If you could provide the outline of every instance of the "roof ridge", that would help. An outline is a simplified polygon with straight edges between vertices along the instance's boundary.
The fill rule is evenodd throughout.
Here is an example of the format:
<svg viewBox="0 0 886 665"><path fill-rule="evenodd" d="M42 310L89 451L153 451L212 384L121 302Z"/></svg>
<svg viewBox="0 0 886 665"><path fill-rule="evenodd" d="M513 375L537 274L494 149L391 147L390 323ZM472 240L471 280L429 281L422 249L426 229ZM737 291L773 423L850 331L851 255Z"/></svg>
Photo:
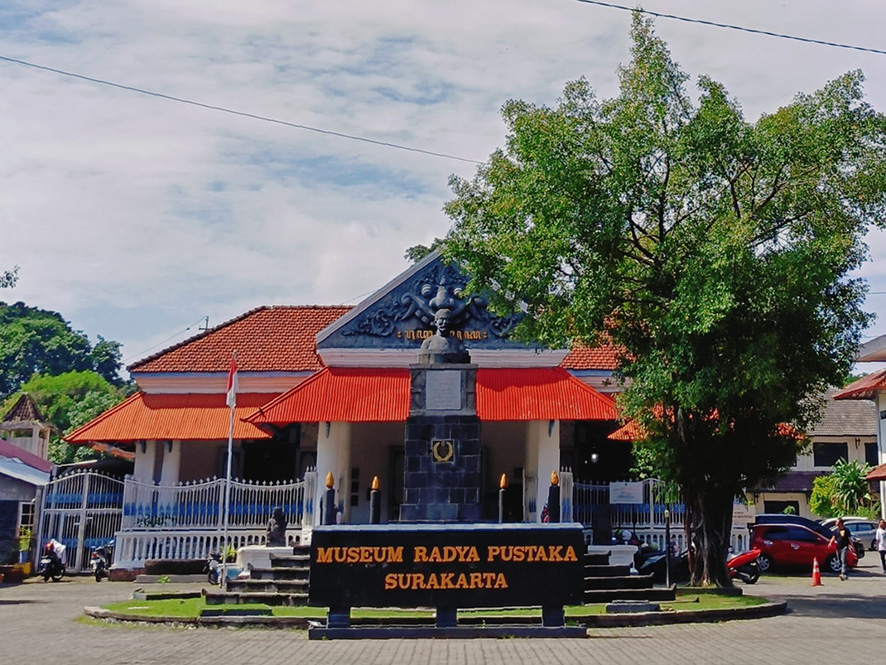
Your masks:
<svg viewBox="0 0 886 665"><path fill-rule="evenodd" d="M219 331L246 319L262 311L268 310L283 309L324 310L331 309L352 308L352 305L259 305L235 317L186 339L139 360L126 367L127 371L131 372L139 367L159 358L171 352L214 334Z"/></svg>
<svg viewBox="0 0 886 665"><path fill-rule="evenodd" d="M331 373L331 369L326 365L294 386L279 395L267 403L258 408L251 414L239 420L258 426L252 419L259 415L264 413L266 408L270 408L283 399L298 389L303 387L316 381L319 376L326 374Z"/></svg>

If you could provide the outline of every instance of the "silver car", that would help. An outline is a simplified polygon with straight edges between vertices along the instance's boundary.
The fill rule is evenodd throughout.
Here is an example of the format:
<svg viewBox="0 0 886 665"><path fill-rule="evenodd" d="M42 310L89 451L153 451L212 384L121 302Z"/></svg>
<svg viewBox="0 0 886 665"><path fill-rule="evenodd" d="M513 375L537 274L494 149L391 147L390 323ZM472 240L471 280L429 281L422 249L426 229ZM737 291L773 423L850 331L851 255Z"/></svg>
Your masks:
<svg viewBox="0 0 886 665"><path fill-rule="evenodd" d="M862 542L867 549L876 550L876 531L878 527L878 521L870 518L860 517L843 517L844 524L849 530L853 538ZM822 525L827 527L832 530L836 530L836 518L830 518L821 520Z"/></svg>

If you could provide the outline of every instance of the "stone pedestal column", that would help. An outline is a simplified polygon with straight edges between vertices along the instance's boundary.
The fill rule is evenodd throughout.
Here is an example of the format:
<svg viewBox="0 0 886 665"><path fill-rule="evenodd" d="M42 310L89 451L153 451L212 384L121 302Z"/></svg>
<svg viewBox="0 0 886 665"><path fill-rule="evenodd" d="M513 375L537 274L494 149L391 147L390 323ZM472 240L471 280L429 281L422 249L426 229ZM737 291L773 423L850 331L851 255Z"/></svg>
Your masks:
<svg viewBox="0 0 886 665"><path fill-rule="evenodd" d="M411 409L406 428L404 471L404 501L400 510L400 521L435 522L475 522L481 520L481 461L480 422L476 414L475 396L476 366L458 363L412 365Z"/></svg>

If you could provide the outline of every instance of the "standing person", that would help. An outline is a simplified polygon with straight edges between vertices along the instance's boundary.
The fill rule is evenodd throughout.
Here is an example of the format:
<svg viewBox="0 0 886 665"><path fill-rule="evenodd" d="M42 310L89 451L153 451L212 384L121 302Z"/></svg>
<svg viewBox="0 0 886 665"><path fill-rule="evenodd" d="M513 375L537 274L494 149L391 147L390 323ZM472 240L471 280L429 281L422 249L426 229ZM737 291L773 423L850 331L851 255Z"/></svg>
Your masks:
<svg viewBox="0 0 886 665"><path fill-rule="evenodd" d="M836 543L837 547L837 552L841 566L841 571L839 577L840 581L848 578L848 557L850 549L854 546L852 540L850 530L844 524L842 518L838 518L836 524L836 531L834 536L829 540L829 546Z"/></svg>
<svg viewBox="0 0 886 665"><path fill-rule="evenodd" d="M880 557L883 573L886 574L886 520L880 519L877 531L876 532L876 546Z"/></svg>

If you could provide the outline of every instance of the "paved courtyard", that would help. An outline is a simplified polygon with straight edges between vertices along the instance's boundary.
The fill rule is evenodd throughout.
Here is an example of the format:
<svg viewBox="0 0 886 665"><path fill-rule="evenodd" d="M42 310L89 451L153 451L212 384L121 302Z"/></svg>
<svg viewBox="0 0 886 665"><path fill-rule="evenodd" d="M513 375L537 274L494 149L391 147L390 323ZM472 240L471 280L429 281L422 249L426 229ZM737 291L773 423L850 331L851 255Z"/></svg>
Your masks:
<svg viewBox="0 0 886 665"><path fill-rule="evenodd" d="M766 619L628 629L591 630L589 639L561 640L522 639L474 640L307 641L304 631L149 627L89 624L79 620L84 605L99 605L130 598L135 585L128 583L96 583L89 578L78 578L54 584L34 580L22 585L0 587L0 663L27 663L43 665L183 663L198 665L337 663L368 665L394 663L425 664L518 665L524 663L588 664L613 663L648 665L659 663L882 663L886 638L886 575L880 573L877 555L869 552L857 573L845 583L826 575L823 586L812 588L807 577L764 576L756 586L744 588L747 592L789 602L789 615Z"/></svg>

